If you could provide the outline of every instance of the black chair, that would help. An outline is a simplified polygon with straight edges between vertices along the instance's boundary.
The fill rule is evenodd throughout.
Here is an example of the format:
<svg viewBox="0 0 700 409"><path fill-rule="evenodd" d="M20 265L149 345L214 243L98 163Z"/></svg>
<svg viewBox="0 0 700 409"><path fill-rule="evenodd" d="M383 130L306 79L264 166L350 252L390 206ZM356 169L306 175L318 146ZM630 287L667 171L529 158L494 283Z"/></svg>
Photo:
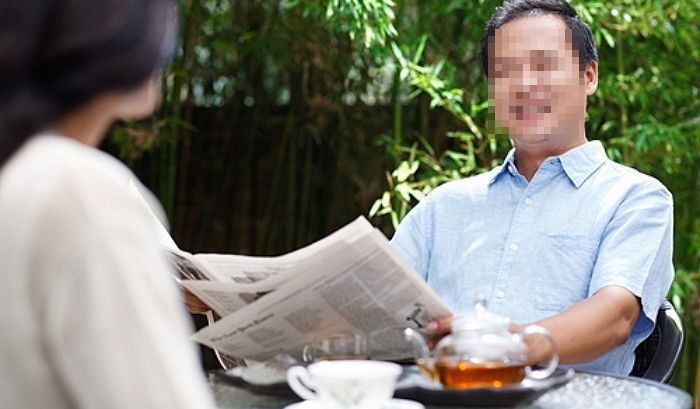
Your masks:
<svg viewBox="0 0 700 409"><path fill-rule="evenodd" d="M655 327L651 335L638 346L635 351L635 364L630 375L666 383L670 380L677 366L684 340L684 333L681 320L671 302L665 301L659 310Z"/></svg>

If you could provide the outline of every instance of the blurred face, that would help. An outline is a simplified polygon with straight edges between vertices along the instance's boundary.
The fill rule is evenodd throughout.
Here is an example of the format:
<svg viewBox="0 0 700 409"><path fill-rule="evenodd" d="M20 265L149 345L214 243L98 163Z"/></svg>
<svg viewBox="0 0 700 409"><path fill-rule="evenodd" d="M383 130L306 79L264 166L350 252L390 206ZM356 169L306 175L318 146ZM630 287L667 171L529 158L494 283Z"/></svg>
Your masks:
<svg viewBox="0 0 700 409"><path fill-rule="evenodd" d="M497 125L507 130L517 147L540 147L549 151L565 150L585 140L584 121L587 96L595 91L597 84L597 63L590 63L583 73L579 67L578 55L571 45L570 32L561 18L551 15L538 15L518 18L505 24L497 30L490 53L490 65L489 86L490 98L494 106Z"/></svg>
<svg viewBox="0 0 700 409"><path fill-rule="evenodd" d="M134 120L141 119L151 114L158 105L160 98L159 78L155 75L136 88L128 91L109 91L98 95L73 111L66 114L59 118L54 126L62 134L92 146L99 146L108 128L117 119L130 119Z"/></svg>
<svg viewBox="0 0 700 409"><path fill-rule="evenodd" d="M146 117L153 113L160 101L160 76L154 75L137 88L126 92L120 92L116 94L117 101L115 116L121 119L138 120Z"/></svg>

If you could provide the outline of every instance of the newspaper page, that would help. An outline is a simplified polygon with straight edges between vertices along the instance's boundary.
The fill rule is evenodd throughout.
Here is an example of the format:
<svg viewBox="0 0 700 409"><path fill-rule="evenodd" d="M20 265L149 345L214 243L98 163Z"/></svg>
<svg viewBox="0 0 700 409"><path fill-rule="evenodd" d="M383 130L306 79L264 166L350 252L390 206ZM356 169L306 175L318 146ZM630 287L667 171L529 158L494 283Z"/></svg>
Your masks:
<svg viewBox="0 0 700 409"><path fill-rule="evenodd" d="M225 353L255 360L266 360L279 353L287 353L298 358L305 345L322 333L351 330L364 333L369 338L370 354L375 359L403 359L411 356L412 347L403 338L403 329L408 327L421 329L432 318L449 315L450 311L413 269L398 256L380 231L373 230L353 239L339 241L294 266L288 273L294 276L275 290L264 295L195 334L193 338L198 342Z"/></svg>
<svg viewBox="0 0 700 409"><path fill-rule="evenodd" d="M331 248L340 242L353 241L374 230L372 226L364 217L358 217L356 220L326 237L303 248L281 256L273 257L260 257L224 254L198 254L194 255L178 250L170 250L170 259L177 274L179 283L186 288L214 310L220 316L225 316L255 301L261 297L275 290L285 282L297 275L295 267L312 258L321 259L326 254L332 253Z"/></svg>
<svg viewBox="0 0 700 409"><path fill-rule="evenodd" d="M296 264L315 256L339 241L351 241L373 230L372 226L365 218L360 216L356 220L324 238L296 251L279 256L271 257L248 256L228 254L197 254L193 255L180 250L171 250L171 261L184 279L199 280L207 280L238 283L242 284L259 283L270 280L277 285L286 280L288 275Z"/></svg>
<svg viewBox="0 0 700 409"><path fill-rule="evenodd" d="M180 284L194 294L202 301L210 307L221 317L225 316L253 302L274 291L291 278L295 277L305 268L303 262L291 266L281 274L270 276L264 280L247 282L242 280L237 280L226 282L195 280L181 280ZM333 254L335 248L339 248L343 242L339 242L325 247L324 254L318 254L316 258L317 262Z"/></svg>

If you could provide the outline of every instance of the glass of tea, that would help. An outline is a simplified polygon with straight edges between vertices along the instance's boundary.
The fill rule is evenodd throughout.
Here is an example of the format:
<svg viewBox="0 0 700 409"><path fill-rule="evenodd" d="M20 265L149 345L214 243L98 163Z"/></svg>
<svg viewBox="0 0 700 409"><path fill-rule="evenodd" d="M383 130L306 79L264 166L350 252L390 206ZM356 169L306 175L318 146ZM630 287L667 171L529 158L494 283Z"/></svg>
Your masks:
<svg viewBox="0 0 700 409"><path fill-rule="evenodd" d="M416 330L405 329L406 338L414 344L417 356L416 362L420 370L431 379L441 383L444 387L457 389L491 387L501 387L521 382L524 378L541 379L551 376L558 364L558 354L554 353L545 368L533 369L528 365L529 347L524 341L526 337L533 335L542 336L550 342L554 350L554 343L548 331L540 326L530 325L517 334L509 331L510 319L486 310L486 301L481 297L476 303L474 314L455 318L452 322L452 333L441 340L433 351L429 350L423 338Z"/></svg>
<svg viewBox="0 0 700 409"><path fill-rule="evenodd" d="M337 332L321 334L303 348L302 357L305 362L309 362L323 360L369 360L370 358L367 337L363 334L349 331L347 332Z"/></svg>

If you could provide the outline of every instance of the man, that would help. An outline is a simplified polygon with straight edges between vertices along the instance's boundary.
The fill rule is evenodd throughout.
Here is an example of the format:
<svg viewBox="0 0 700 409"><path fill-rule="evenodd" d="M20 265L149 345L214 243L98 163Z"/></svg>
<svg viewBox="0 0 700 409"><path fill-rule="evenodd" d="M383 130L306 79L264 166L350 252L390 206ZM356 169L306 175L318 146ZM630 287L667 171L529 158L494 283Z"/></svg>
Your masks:
<svg viewBox="0 0 700 409"><path fill-rule="evenodd" d="M444 299L456 315L469 311L477 295L486 295L491 310L513 318L515 330L533 323L549 329L555 341L562 364L628 375L634 364L634 348L652 332L657 311L672 281L672 196L665 187L655 179L608 160L600 141L587 142L584 125L587 97L596 91L598 74L597 52L591 32L568 3L551 0L514 0L497 9L486 27L482 55L497 126L507 132L515 147L505 158L504 164L484 174L440 186L413 209L399 227L391 243ZM531 340L533 362L542 362L552 353L544 340ZM442 317L428 326L436 332L449 331L450 317Z"/></svg>

